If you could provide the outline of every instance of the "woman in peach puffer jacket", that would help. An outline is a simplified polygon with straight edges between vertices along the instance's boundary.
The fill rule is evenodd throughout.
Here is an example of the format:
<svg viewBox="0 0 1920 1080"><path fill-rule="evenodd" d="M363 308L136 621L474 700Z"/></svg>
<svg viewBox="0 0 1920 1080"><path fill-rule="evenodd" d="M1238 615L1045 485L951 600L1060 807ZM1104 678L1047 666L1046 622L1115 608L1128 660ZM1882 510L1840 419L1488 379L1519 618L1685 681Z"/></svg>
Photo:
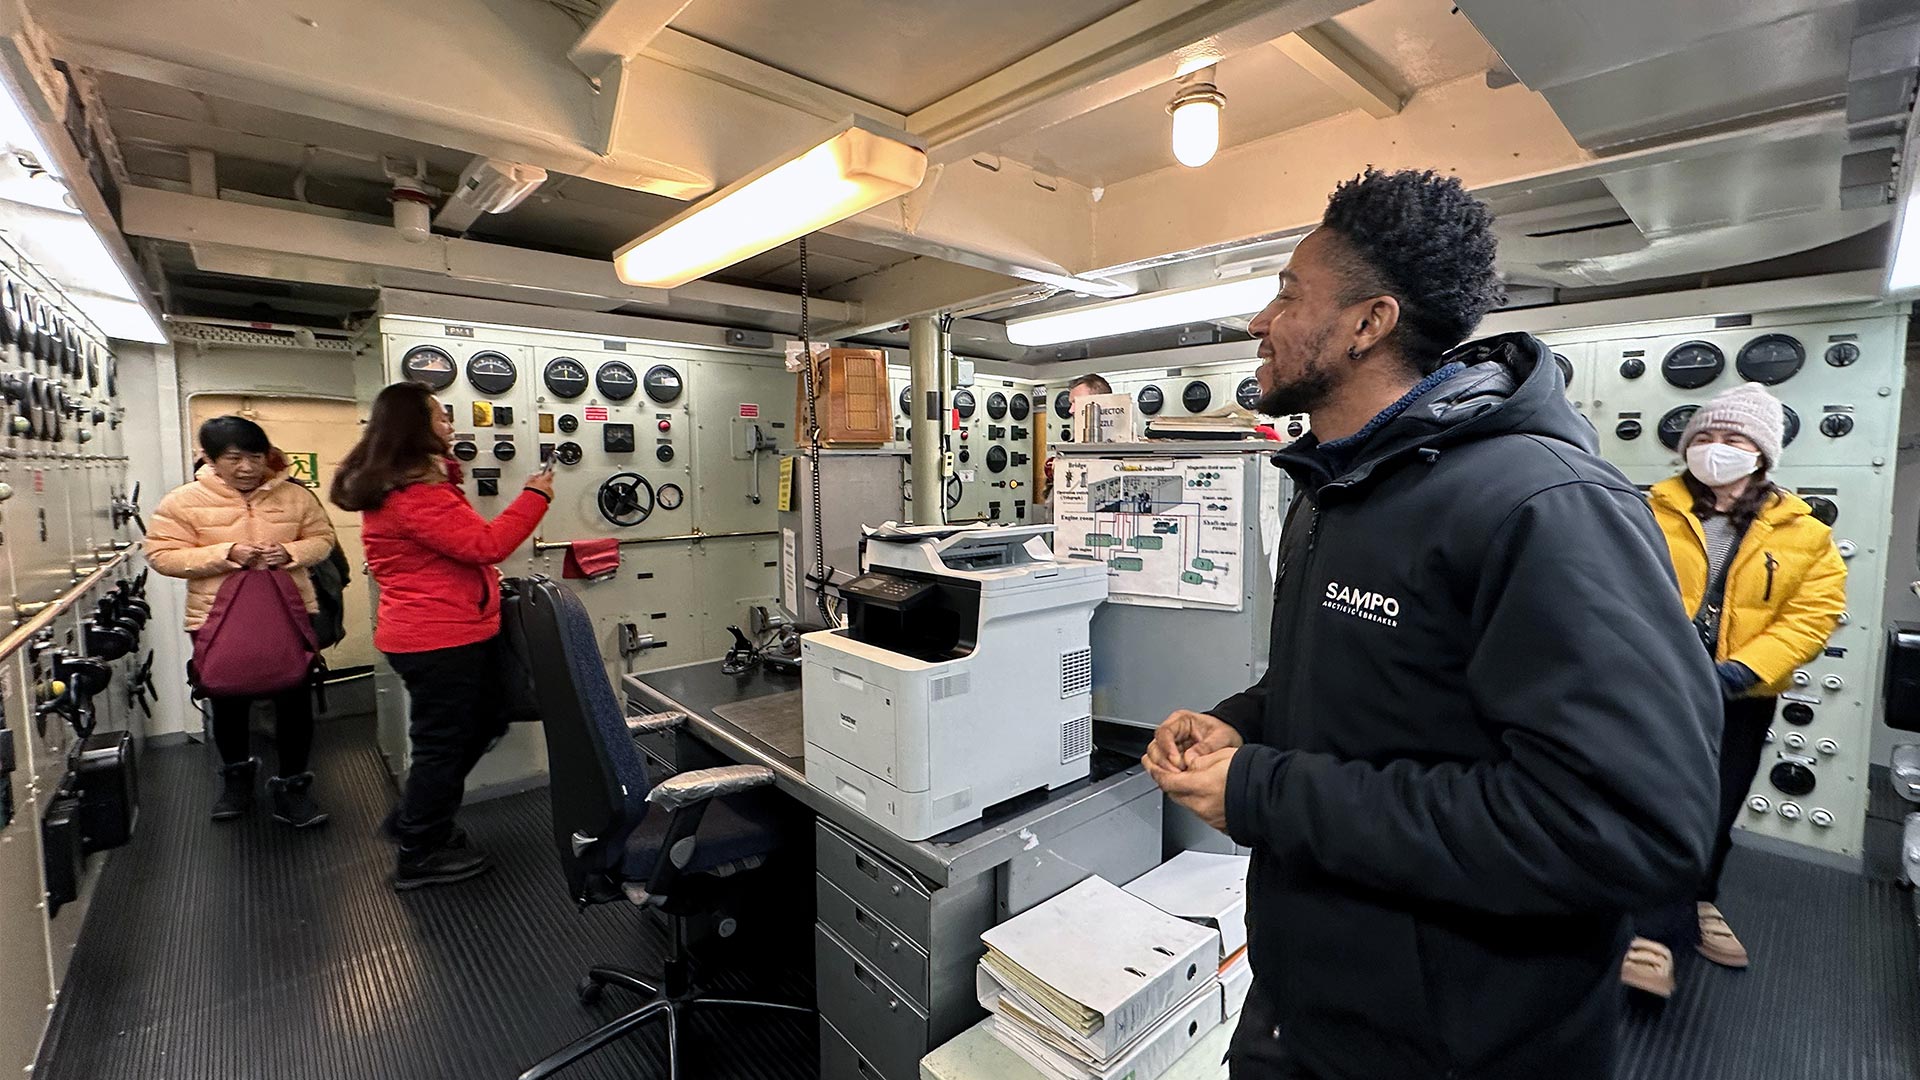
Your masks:
<svg viewBox="0 0 1920 1080"><path fill-rule="evenodd" d="M151 516L146 541L148 563L161 574L187 580L186 628L191 636L203 625L226 576L241 569L284 569L292 576L309 613L318 610L307 569L328 559L336 541L327 514L312 492L281 475L285 462L256 423L235 415L210 419L198 431L205 460L192 481L171 491ZM297 828L317 826L328 820L313 798L309 760L314 728L311 687L302 685L273 697L278 770L268 781L275 819ZM252 808L256 765L249 746L250 697L210 698L214 740L221 756L221 789L211 813L215 821L235 820Z"/></svg>

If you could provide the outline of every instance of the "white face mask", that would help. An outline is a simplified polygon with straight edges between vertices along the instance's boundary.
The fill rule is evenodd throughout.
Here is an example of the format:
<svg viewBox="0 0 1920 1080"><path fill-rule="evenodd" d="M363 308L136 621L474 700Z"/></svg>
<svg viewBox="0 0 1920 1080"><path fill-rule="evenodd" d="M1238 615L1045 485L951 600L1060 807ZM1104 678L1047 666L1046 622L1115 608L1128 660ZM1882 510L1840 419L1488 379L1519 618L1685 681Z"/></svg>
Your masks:
<svg viewBox="0 0 1920 1080"><path fill-rule="evenodd" d="M1752 474L1758 469L1760 456L1757 452L1745 450L1723 443L1697 443L1689 448L1686 455L1689 471L1707 486L1716 488L1731 485Z"/></svg>

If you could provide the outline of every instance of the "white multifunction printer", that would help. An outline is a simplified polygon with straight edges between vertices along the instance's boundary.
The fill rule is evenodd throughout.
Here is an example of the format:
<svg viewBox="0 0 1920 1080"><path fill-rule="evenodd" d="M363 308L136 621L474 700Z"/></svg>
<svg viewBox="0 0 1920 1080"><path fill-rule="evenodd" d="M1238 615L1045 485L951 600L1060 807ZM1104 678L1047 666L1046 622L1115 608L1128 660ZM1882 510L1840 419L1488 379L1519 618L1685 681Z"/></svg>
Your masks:
<svg viewBox="0 0 1920 1080"><path fill-rule="evenodd" d="M1053 526L888 526L868 535L861 576L843 586L847 627L808 634L801 645L806 779L907 840L922 840L979 818L985 808L1024 793L1086 778L1092 748L1090 619L1108 592L1103 564L1056 561L1045 540Z"/></svg>

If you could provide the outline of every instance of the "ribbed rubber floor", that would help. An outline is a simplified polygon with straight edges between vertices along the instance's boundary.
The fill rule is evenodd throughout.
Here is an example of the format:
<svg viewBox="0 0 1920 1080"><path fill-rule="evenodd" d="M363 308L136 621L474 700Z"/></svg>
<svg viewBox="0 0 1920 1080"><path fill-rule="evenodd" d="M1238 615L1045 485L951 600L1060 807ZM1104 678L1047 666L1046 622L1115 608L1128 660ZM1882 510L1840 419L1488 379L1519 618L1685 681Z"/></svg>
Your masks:
<svg viewBox="0 0 1920 1080"><path fill-rule="evenodd" d="M242 823L210 823L212 757L206 747L157 749L141 765L143 808L137 841L110 859L35 1074L41 1080L473 1080L506 1078L631 1005L630 995L612 990L592 1009L577 1004L571 987L588 966L601 962L657 973L665 934L644 912L621 903L578 912L566 896L551 843L544 790L482 803L462 811L465 827L499 865L476 881L399 896L388 887L394 852L375 832L394 796L373 744L369 719L324 722L316 749L317 795L334 817L322 830L294 834L260 814ZM682 1029L683 1076L783 1079L814 1076L818 1058L815 1022L771 1016L743 1022L696 1017ZM562 1080L665 1078L664 1031L656 1025L563 1071ZM699 973L711 988L786 1001L811 1001L811 973L788 965L777 971Z"/></svg>
<svg viewBox="0 0 1920 1080"><path fill-rule="evenodd" d="M1648 1007L1641 998L1625 1026L1620 1080L1920 1080L1920 933L1908 895L1896 885L1749 849L1736 848L1729 862L1719 906L1754 959L1747 971L1724 970L1693 954L1679 958L1679 991L1662 1007Z"/></svg>

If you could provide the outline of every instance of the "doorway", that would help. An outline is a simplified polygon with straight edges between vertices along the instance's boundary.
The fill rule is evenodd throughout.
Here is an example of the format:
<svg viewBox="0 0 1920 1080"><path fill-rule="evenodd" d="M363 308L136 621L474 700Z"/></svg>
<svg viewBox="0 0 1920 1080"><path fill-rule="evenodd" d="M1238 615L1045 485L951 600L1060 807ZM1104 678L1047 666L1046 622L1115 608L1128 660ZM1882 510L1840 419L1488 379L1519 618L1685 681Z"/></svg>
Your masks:
<svg viewBox="0 0 1920 1080"><path fill-rule="evenodd" d="M324 496L336 466L359 438L359 409L352 400L227 394L200 394L189 399L189 440L205 420L222 415L239 415L262 425L274 445L283 450L294 464L294 477L314 488L328 514L354 575L344 595L346 638L327 653L328 666L335 672L371 667L376 659L371 637L370 586L365 573L365 558L361 541L361 515L336 508Z"/></svg>

